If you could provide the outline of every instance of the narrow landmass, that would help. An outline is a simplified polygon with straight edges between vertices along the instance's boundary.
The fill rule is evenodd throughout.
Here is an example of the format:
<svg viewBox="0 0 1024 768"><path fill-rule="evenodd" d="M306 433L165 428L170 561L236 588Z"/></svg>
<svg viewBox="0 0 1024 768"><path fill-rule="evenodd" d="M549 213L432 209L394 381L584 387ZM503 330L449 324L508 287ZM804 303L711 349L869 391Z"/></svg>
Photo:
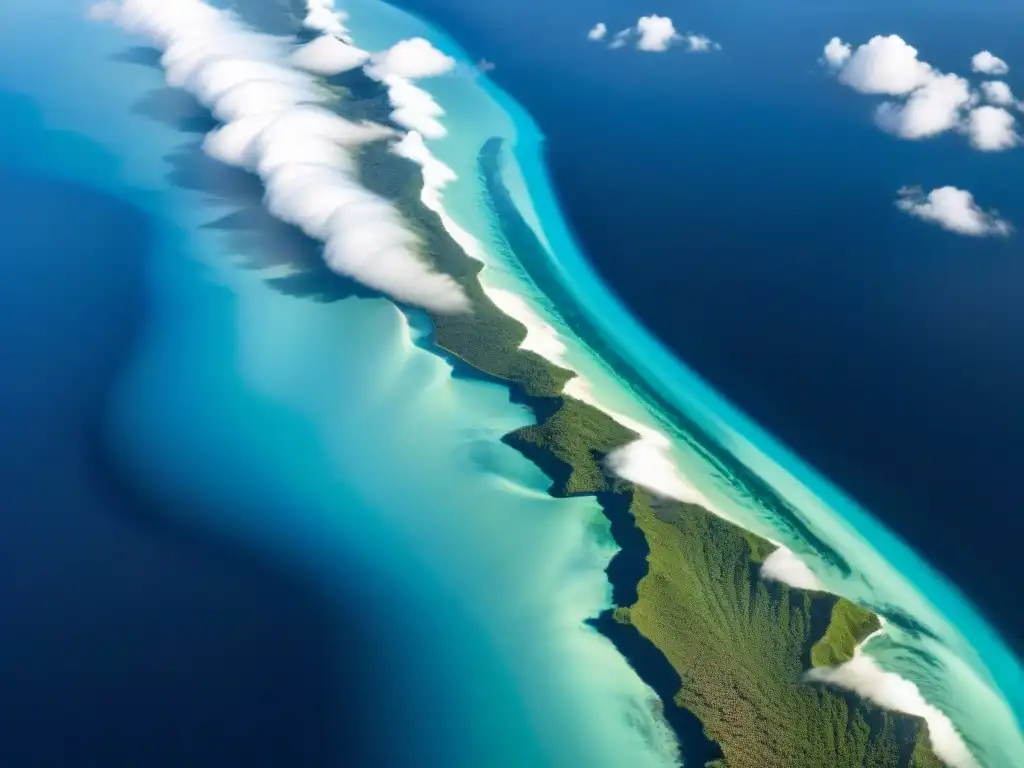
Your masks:
<svg viewBox="0 0 1024 768"><path fill-rule="evenodd" d="M616 644L662 699L668 722L677 730L685 755L699 723L706 766L717 768L938 768L941 764L930 747L926 723L918 718L884 710L854 695L805 680L807 666L837 664L852 657L855 647L880 626L877 615L828 593L796 589L760 578L760 566L775 546L696 505L656 498L645 490L611 475L602 462L607 453L636 439L637 435L594 407L562 393L573 373L521 348L527 328L501 312L485 294L478 278L483 265L466 255L445 230L439 217L421 203L422 173L416 164L394 155L383 142L367 147L361 157L362 181L368 188L392 200L422 239L422 257L462 284L473 310L463 315L432 315L434 345L454 363L458 375L479 376L508 385L513 399L528 406L537 422L506 435L504 441L540 466L553 481L549 492L556 497L594 495L608 516L622 552L616 557L638 560L638 547L645 556L640 568L621 568L613 584L619 606L593 623ZM356 73L343 86L366 104L380 103L380 87ZM498 217L519 215L505 209Z"/></svg>

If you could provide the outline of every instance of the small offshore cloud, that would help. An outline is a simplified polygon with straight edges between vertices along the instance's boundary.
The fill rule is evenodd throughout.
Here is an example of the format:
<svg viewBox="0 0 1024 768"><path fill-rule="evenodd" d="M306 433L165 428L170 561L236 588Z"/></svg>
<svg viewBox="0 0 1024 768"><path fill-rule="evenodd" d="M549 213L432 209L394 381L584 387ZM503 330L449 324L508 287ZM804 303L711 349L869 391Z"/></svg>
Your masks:
<svg viewBox="0 0 1024 768"><path fill-rule="evenodd" d="M294 65L309 72L323 76L336 75L362 66L370 57L369 53L343 41L332 35L324 34L301 46L292 54L291 60Z"/></svg>
<svg viewBox="0 0 1024 768"><path fill-rule="evenodd" d="M630 37L633 33L633 28L629 27L616 32L609 46L612 49L618 49L626 46Z"/></svg>
<svg viewBox="0 0 1024 768"><path fill-rule="evenodd" d="M202 148L211 157L254 173L264 182L265 204L271 214L324 244L323 257L330 270L349 276L400 301L444 313L463 312L470 308L464 291L450 276L433 270L420 256L421 242L392 204L361 185L354 156L364 144L395 135L394 129L372 123L347 121L324 105L330 97L313 76L293 66L290 40L260 33L244 25L231 12L212 7L201 0L123 0L104 4L102 13L130 33L144 36L164 52L161 59L168 85L190 91L223 125L207 135Z"/></svg>
<svg viewBox="0 0 1024 768"><path fill-rule="evenodd" d="M1016 118L1004 108L986 105L972 110L968 116L967 130L972 146L982 151L993 152L1006 150L1018 146L1021 142L1021 138L1016 130Z"/></svg>
<svg viewBox="0 0 1024 768"><path fill-rule="evenodd" d="M413 79L438 76L449 72L455 68L456 60L435 48L427 39L416 37L401 41L383 51L372 54L369 63L364 69L370 77L381 81L390 76Z"/></svg>
<svg viewBox="0 0 1024 768"><path fill-rule="evenodd" d="M636 46L639 50L653 52L665 52L673 42L678 41L681 37L676 30L671 18L654 14L639 18L635 28L639 38Z"/></svg>
<svg viewBox="0 0 1024 768"><path fill-rule="evenodd" d="M720 50L721 46L704 35L687 34L684 39L690 52L699 53L715 51Z"/></svg>
<svg viewBox="0 0 1024 768"><path fill-rule="evenodd" d="M701 53L720 50L721 46L705 35L690 33L683 34L679 33L670 17L652 14L638 18L635 25L621 29L612 36L608 46L612 49L621 49L634 40L636 49L644 52L659 53L664 52L674 45L683 44L688 52ZM607 39L608 27L601 21L586 34L590 41L601 41Z"/></svg>
<svg viewBox="0 0 1024 768"><path fill-rule="evenodd" d="M477 71L483 73L491 72L496 68L497 64L485 58L481 58L476 64Z"/></svg>
<svg viewBox="0 0 1024 768"><path fill-rule="evenodd" d="M779 546L766 558L761 567L760 573L763 578L780 582L796 588L808 590L824 590L821 582L811 569L790 550L783 546Z"/></svg>
<svg viewBox="0 0 1024 768"><path fill-rule="evenodd" d="M899 198L895 204L901 210L924 221L936 224L944 229L958 234L977 237L986 236L1006 236L1013 230L1008 222L1001 219L996 211L984 211L976 203L971 193L952 186L946 186L932 190L926 195L920 187L904 187L899 190Z"/></svg>
<svg viewBox="0 0 1024 768"><path fill-rule="evenodd" d="M1006 75L1009 71L1009 66L1005 61L986 50L983 50L973 56L971 62L973 71L988 75Z"/></svg>
<svg viewBox="0 0 1024 768"><path fill-rule="evenodd" d="M838 68L844 64L852 55L852 46L844 42L838 37L833 37L825 46L824 51L823 62L833 68Z"/></svg>
<svg viewBox="0 0 1024 768"><path fill-rule="evenodd" d="M1004 107L1015 103L1007 83L996 81L982 83L980 95L964 77L951 73L943 73L918 57L918 50L896 35L872 37L868 42L856 48L835 36L824 46L822 62L834 74L839 82L861 93L899 97L882 103L875 108L875 122L880 128L901 138L911 140L926 139L951 131L966 135L974 148L985 151L1001 151L1020 145L1015 119ZM1005 63L986 52L974 56L974 69L994 74L1006 72ZM990 103L979 107L982 96Z"/></svg>
<svg viewBox="0 0 1024 768"><path fill-rule="evenodd" d="M991 104L999 106L1011 106L1015 104L1016 100L1010 87L1005 81L987 81L982 83L980 87L985 100Z"/></svg>

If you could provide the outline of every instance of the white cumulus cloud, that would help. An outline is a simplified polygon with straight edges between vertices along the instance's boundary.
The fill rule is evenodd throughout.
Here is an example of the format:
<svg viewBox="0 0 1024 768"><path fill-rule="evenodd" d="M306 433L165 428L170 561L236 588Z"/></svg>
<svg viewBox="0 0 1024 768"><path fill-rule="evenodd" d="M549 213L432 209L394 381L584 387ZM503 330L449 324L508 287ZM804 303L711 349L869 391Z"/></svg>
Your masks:
<svg viewBox="0 0 1024 768"><path fill-rule="evenodd" d="M894 95L905 95L928 83L936 77L936 73L930 65L918 59L918 51L896 35L872 37L868 42L855 49L838 38L834 38L825 46L825 58L833 67L837 68L839 81L863 93Z"/></svg>
<svg viewBox="0 0 1024 768"><path fill-rule="evenodd" d="M1003 81L987 81L980 84L981 89L986 101L997 106L1009 106L1015 104L1015 98L1009 85Z"/></svg>
<svg viewBox="0 0 1024 768"><path fill-rule="evenodd" d="M430 93L414 84L412 79L435 77L452 71L456 64L455 59L437 49L426 39L417 37L400 41L386 50L372 54L369 63L363 68L367 75L381 82L387 87L392 108L391 119L402 127L421 133L425 138L436 139L445 136L447 131L439 119L445 112Z"/></svg>
<svg viewBox="0 0 1024 768"><path fill-rule="evenodd" d="M1009 66L1005 61L998 57L994 56L991 52L985 50L973 55L971 62L973 71L989 75L1004 75L1009 72Z"/></svg>
<svg viewBox="0 0 1024 768"><path fill-rule="evenodd" d="M400 41L386 50L372 54L369 63L365 69L368 75L380 81L389 76L396 76L404 78L421 78L437 76L451 71L456 65L455 59L438 50L426 39L418 37Z"/></svg>
<svg viewBox="0 0 1024 768"><path fill-rule="evenodd" d="M904 212L958 234L973 236L1007 235L1011 230L1010 225L1001 219L995 211L986 212L977 205L971 192L951 186L945 186L933 190L925 195L920 187L905 187L899 190L899 198L895 205Z"/></svg>
<svg viewBox="0 0 1024 768"><path fill-rule="evenodd" d="M1014 147L1021 143L1021 139L1016 130L1016 118L1002 107L984 105L971 110L967 123L967 130L972 146L983 151L1003 151Z"/></svg>
<svg viewBox="0 0 1024 768"><path fill-rule="evenodd" d="M312 76L292 66L290 41L261 34L243 25L232 13L211 7L201 0L123 0L106 4L107 15L129 32L144 36L163 53L161 61L168 85L192 92L224 124L207 136L202 147L208 154L225 163L240 166L260 176L265 188L265 203L272 214L324 243L323 258L332 270L351 277L398 300L440 312L460 312L469 308L461 287L448 275L437 273L419 258L420 242L390 203L360 185L355 154L361 145L394 135L394 130L371 123L352 123L323 106L330 97Z"/></svg>
<svg viewBox="0 0 1024 768"><path fill-rule="evenodd" d="M923 85L913 90L905 102L885 102L876 109L876 120L880 127L906 139L918 139L927 138L955 128L961 122L963 109L973 101L968 81L954 74L934 75Z"/></svg>
<svg viewBox="0 0 1024 768"><path fill-rule="evenodd" d="M667 50L670 45L681 37L676 30L671 18L653 14L649 16L640 17L636 25L636 31L639 36L636 47L640 50L652 52L662 52Z"/></svg>
<svg viewBox="0 0 1024 768"><path fill-rule="evenodd" d="M623 28L614 34L609 43L609 48L616 49L625 47L631 40L636 40L636 49L647 52L664 52L674 45L682 42L688 52L701 53L720 50L721 46L705 35L688 32L684 34L679 33L671 18L654 14L639 18L634 26ZM605 24L599 22L588 34L589 39L597 41L605 39L608 31Z"/></svg>
<svg viewBox="0 0 1024 768"><path fill-rule="evenodd" d="M306 0L306 15L303 21L305 27L312 30L337 37L349 43L347 28L343 25L349 16L343 11L335 9L334 0Z"/></svg>
<svg viewBox="0 0 1024 768"><path fill-rule="evenodd" d="M985 151L1000 151L1017 146L1022 142L1016 130L1016 119L1003 107L1018 106L1008 85L1001 81L982 82L980 96L965 78L951 73L943 73L918 57L918 50L896 35L872 37L868 42L856 48L835 36L826 44L822 61L836 76L838 81L862 93L900 97L880 104L875 111L876 123L883 129L904 139L926 139L952 130L967 135L973 148ZM991 74L1001 74L1007 71L1006 63L984 51L973 58L973 69ZM983 96L989 105L976 106Z"/></svg>
<svg viewBox="0 0 1024 768"><path fill-rule="evenodd" d="M790 550L783 546L779 546L766 558L761 567L761 576L766 579L778 581L800 589L813 590L823 590L823 585L811 569Z"/></svg>
<svg viewBox="0 0 1024 768"><path fill-rule="evenodd" d="M687 45L687 49L691 52L698 53L708 52L721 49L721 46L706 36L695 34L687 34L684 38Z"/></svg>
<svg viewBox="0 0 1024 768"><path fill-rule="evenodd" d="M852 46L844 42L838 37L833 37L826 45L824 49L824 57L823 61L831 67L836 68L840 67L849 59L852 54Z"/></svg>
<svg viewBox="0 0 1024 768"><path fill-rule="evenodd" d="M437 102L430 93L418 87L408 80L397 76L389 76L383 81L388 90L389 100L393 108L391 119L397 124L405 128L420 132L425 138L432 139L442 138L447 134L447 130L439 120L445 113L443 108Z"/></svg>
<svg viewBox="0 0 1024 768"><path fill-rule="evenodd" d="M370 54L331 35L325 34L298 48L292 56L292 64L307 71L324 76L333 75L360 67L368 60Z"/></svg>

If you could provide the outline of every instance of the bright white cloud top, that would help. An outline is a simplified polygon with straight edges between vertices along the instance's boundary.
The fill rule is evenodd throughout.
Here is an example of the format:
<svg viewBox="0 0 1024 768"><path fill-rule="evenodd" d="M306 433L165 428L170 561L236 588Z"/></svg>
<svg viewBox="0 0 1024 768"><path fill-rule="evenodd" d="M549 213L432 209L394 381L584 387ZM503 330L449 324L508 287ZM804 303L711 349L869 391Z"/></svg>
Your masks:
<svg viewBox="0 0 1024 768"><path fill-rule="evenodd" d="M437 76L453 70L456 63L454 59L436 48L426 39L418 37L401 41L384 51L372 54L365 73L380 81L389 76L396 76L404 78L420 78Z"/></svg>
<svg viewBox="0 0 1024 768"><path fill-rule="evenodd" d="M1001 219L995 211L984 211L978 206L970 192L951 186L945 186L933 190L926 195L920 187L905 187L899 190L899 198L895 205L901 210L924 221L936 224L944 229L958 234L978 237L985 236L1004 236L1009 234L1012 229L1008 222Z"/></svg>
<svg viewBox="0 0 1024 768"><path fill-rule="evenodd" d="M307 28L328 35L332 35L349 43L348 32L344 24L348 17L344 11L336 10L334 4L334 0L306 0L307 13L302 24Z"/></svg>
<svg viewBox="0 0 1024 768"><path fill-rule="evenodd" d="M419 256L420 242L391 203L365 189L358 180L354 155L365 143L395 136L395 130L370 123L352 123L323 105L330 97L315 78L294 66L289 40L261 34L243 25L234 15L197 0L107 0L96 15L112 19L130 33L144 36L163 52L161 60L168 85L190 91L222 124L204 138L203 151L220 161L256 173L265 186L265 205L274 216L299 228L324 244L323 259L333 271L353 278L400 301L442 312L465 312L469 303L460 286L449 276L435 272Z"/></svg>
<svg viewBox="0 0 1024 768"><path fill-rule="evenodd" d="M1009 66L1005 61L998 57L994 56L991 52L985 50L975 54L972 58L972 71L988 75L1006 75L1009 71Z"/></svg>
<svg viewBox="0 0 1024 768"><path fill-rule="evenodd" d="M868 42L855 49L837 37L829 41L825 48L825 59L836 70L839 81L862 93L894 95L905 95L926 84L935 77L936 73L929 65L918 59L918 51L895 35L873 37Z"/></svg>
<svg viewBox="0 0 1024 768"><path fill-rule="evenodd" d="M423 38L410 38L397 43L387 50L373 54L364 70L367 75L383 83L388 88L389 100L393 108L391 119L402 127L421 133L425 138L436 139L444 137L448 132L439 119L446 113L430 93L414 84L412 80L439 76L450 72L455 68L456 60L434 47L429 41Z"/></svg>
<svg viewBox="0 0 1024 768"><path fill-rule="evenodd" d="M704 35L692 33L681 34L670 17L652 14L639 18L634 26L621 29L612 36L608 47L614 49L624 48L631 40L636 40L635 47L642 52L661 53L678 44L683 44L688 52L699 53L720 50L721 46ZM587 38L592 41L601 41L607 38L608 27L603 23L598 23L588 33Z"/></svg>
<svg viewBox="0 0 1024 768"><path fill-rule="evenodd" d="M653 52L662 52L667 50L672 43L678 41L681 37L675 28L671 18L655 15L639 17L636 27L636 31L639 36L637 46L638 50Z"/></svg>
<svg viewBox="0 0 1024 768"><path fill-rule="evenodd" d="M1002 107L985 105L972 110L968 118L967 129L971 144L977 149L990 152L1001 151L1015 147L1021 143L1021 138L1016 131L1016 118Z"/></svg>
<svg viewBox="0 0 1024 768"><path fill-rule="evenodd" d="M1003 81L986 81L981 84L981 90L985 100L992 104L999 106L1010 106L1015 104L1015 98L1009 85Z"/></svg>
<svg viewBox="0 0 1024 768"><path fill-rule="evenodd" d="M897 97L879 104L875 111L875 120L879 127L901 138L911 140L927 139L949 131L956 131L968 136L972 147L986 151L1008 150L1020 143L1016 130L1016 118L1001 107L1014 102L1006 83L996 82L983 83L980 95L966 79L953 73L944 73L919 58L918 50L896 35L878 35L856 48L835 36L825 45L822 62L834 73L839 82L861 93ZM974 61L976 71L979 63L991 73L1005 72L1005 62L978 54ZM982 96L994 105L978 106Z"/></svg>
<svg viewBox="0 0 1024 768"><path fill-rule="evenodd" d="M298 48L290 59L294 65L309 72L325 76L334 75L360 67L369 59L370 54L329 34L325 34Z"/></svg>

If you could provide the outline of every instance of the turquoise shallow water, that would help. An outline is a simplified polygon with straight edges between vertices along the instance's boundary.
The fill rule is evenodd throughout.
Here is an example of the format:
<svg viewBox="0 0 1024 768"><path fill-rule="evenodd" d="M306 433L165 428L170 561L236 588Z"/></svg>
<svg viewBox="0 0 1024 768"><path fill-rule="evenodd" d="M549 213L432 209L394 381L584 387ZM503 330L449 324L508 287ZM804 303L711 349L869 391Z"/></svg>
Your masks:
<svg viewBox="0 0 1024 768"><path fill-rule="evenodd" d="M425 714L415 743L443 765L665 765L669 744L650 710L650 694L607 643L582 624L609 602L603 568L614 550L593 500L554 501L543 493L548 480L498 438L529 419L501 387L453 379L446 363L417 345L406 318L384 299L346 298L328 303L285 296L271 285L275 248L299 247L267 220L247 234L208 227L232 211L213 169L203 163L153 69L116 58L133 43L111 29L71 18L54 25L58 3L38 3L17 23L51 43L29 46L32 34L20 35L0 54L7 85L30 91L54 127L80 132L118 152L122 177L165 222L163 246L150 266L152 321L116 392L107 433L123 467L141 486L187 510L192 499L220 512L189 518L187 524L245 540L323 584L363 582L369 595L403 614L383 620L403 667L381 671L381 686ZM657 392L768 481L855 569L847 580L820 562L819 574L830 586L853 596L899 606L938 634L942 643L924 646L945 668L911 667L914 657L896 645L878 657L915 678L973 739L998 759L1012 759L1021 740L1010 711L1023 708L1021 668L994 634L949 585L871 519L724 402L646 334L593 276L563 222L539 155L543 136L518 106L484 79L461 77L427 84L448 111L449 136L435 151L461 175L444 197L452 216L484 244L495 245L475 175L476 151L485 139L499 134L515 141L518 164L505 180L547 240L562 284L594 330ZM671 421L563 326L556 307L492 249L489 283L524 294L565 338L567 360L584 373L597 395L615 409L672 432ZM697 486L731 515L803 553L811 552L753 498L692 450L689 436L675 429L675 456ZM423 34L468 65L468 58L442 32L375 0L353 0L351 26L359 44L379 48L412 34ZM100 186L111 182L68 157L60 170ZM71 72L91 74L89 88L66 88ZM987 685L1002 687L1008 706L984 692ZM181 169L194 171L182 190Z"/></svg>
<svg viewBox="0 0 1024 768"><path fill-rule="evenodd" d="M447 363L418 345L405 317L385 299L346 298L328 303L289 296L274 288L276 249L301 246L271 220L259 218L247 232L215 226L246 202L244 181L223 177L196 152L194 128L202 117L162 87L159 75L130 39L105 26L61 15L54 2L17 17L19 34L2 52L3 86L29 93L51 128L83 136L117 153L120 173L74 167L75 158L61 153L37 161L69 160L52 170L133 197L160 223L159 247L148 265L149 318L131 362L113 391L105 428L106 442L122 473L141 492L175 510L177 524L260 551L331 593L360 593L379 613L335 614L337 633L352 631L349 621L371 622L383 634L381 658L367 661L381 691L366 707L380 710L384 749L415 764L462 765L667 765L674 746L654 713L653 696L606 641L582 623L608 605L608 586L603 571L613 551L605 522L593 500L556 501L542 492L549 482L533 465L500 442L499 437L529 420L501 386L453 379ZM344 755L345 723L338 722L339 753ZM400 740L383 734L400 728Z"/></svg>

